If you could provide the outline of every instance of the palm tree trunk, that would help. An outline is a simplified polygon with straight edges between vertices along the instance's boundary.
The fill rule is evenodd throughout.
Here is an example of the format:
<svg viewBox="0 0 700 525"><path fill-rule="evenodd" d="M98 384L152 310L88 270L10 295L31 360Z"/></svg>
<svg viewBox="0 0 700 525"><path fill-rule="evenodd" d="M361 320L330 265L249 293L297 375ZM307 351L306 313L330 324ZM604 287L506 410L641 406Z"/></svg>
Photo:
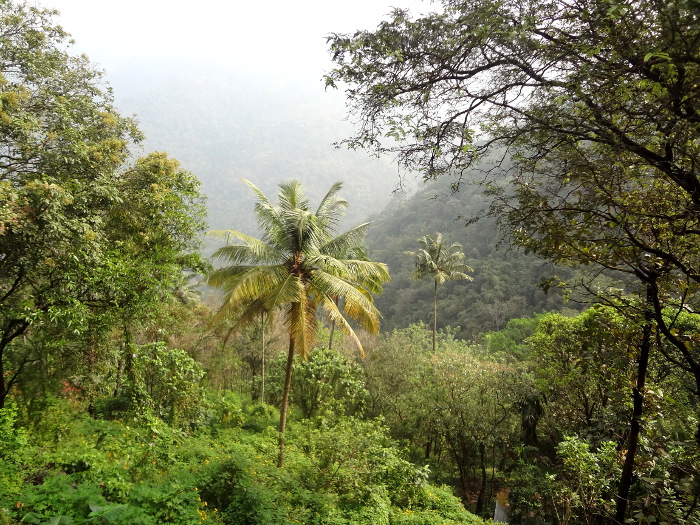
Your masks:
<svg viewBox="0 0 700 525"><path fill-rule="evenodd" d="M334 335L335 327L335 321L331 321L331 326L329 338L328 350L332 350L333 339Z"/></svg>
<svg viewBox="0 0 700 525"><path fill-rule="evenodd" d="M262 316L262 325L261 329L262 335L262 349L261 372L261 387L260 402L264 404L265 396L265 335L265 313Z"/></svg>
<svg viewBox="0 0 700 525"><path fill-rule="evenodd" d="M279 434L279 441L278 468L282 468L284 460L285 435L286 429L286 424L288 408L289 395L291 383L295 350L295 344L293 336L290 335L289 348L284 387L280 411Z"/></svg>
<svg viewBox="0 0 700 525"><path fill-rule="evenodd" d="M336 326L336 325L335 321L331 321L331 328L329 336L329 341L328 350L332 350L333 339ZM335 297L333 298L334 302L337 307L339 303L339 297Z"/></svg>
<svg viewBox="0 0 700 525"><path fill-rule="evenodd" d="M432 344L432 348L433 354L436 354L436 341L437 319L437 292L438 284L435 280L434 289L434 316L433 325Z"/></svg>

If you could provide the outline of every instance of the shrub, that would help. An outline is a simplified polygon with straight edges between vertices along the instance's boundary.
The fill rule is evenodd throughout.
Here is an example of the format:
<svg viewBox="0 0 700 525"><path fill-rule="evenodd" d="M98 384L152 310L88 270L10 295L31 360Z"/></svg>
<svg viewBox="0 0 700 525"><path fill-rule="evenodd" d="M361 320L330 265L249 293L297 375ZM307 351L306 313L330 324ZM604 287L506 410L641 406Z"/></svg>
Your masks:
<svg viewBox="0 0 700 525"><path fill-rule="evenodd" d="M332 414L355 416L363 414L367 402L368 394L365 384L363 369L339 352L325 348L316 348L307 361L295 360L293 373L294 383L289 402L299 408L305 419ZM284 378L286 355L281 354L275 362L271 363L268 379L269 389L273 401L280 400Z"/></svg>
<svg viewBox="0 0 700 525"><path fill-rule="evenodd" d="M97 414L106 419L138 418L150 414L161 419L171 426L188 427L201 423L206 416L207 408L205 392L202 385L205 373L201 365L191 358L185 351L177 349L168 349L164 343L151 343L134 348L128 365L129 377L118 396L99 400L96 404Z"/></svg>
<svg viewBox="0 0 700 525"><path fill-rule="evenodd" d="M27 454L26 448L28 441L27 432L17 426L17 406L9 405L0 410L0 509L10 506L21 491L23 473L21 467Z"/></svg>
<svg viewBox="0 0 700 525"><path fill-rule="evenodd" d="M208 514L195 489L170 482L157 485L136 485L121 501L108 501L103 492L103 488L94 483L77 483L74 475L60 474L47 479L41 486L29 486L21 497L21 507L17 513L22 522L36 524L66 524L75 525L101 523L116 525L157 525L161 524L188 525L195 523L215 523Z"/></svg>
<svg viewBox="0 0 700 525"><path fill-rule="evenodd" d="M219 462L208 471L200 481L202 498L210 508L215 508L224 523L233 525L282 524L286 523L285 510L286 506L282 500L281 495L268 487L254 476L250 471L251 463L246 457L236 457Z"/></svg>

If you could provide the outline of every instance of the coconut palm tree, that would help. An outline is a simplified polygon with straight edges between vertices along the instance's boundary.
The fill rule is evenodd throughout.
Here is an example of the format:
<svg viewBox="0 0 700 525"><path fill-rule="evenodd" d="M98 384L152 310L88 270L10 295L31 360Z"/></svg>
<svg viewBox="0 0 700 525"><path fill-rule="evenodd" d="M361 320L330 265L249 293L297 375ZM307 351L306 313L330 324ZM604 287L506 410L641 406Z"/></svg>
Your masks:
<svg viewBox="0 0 700 525"><path fill-rule="evenodd" d="M425 236L418 241L422 247L416 252L404 252L415 258L415 269L412 275L415 281L430 276L434 281L434 307L432 343L434 354L436 351L437 309L437 298L438 286L448 280L473 280L466 272L473 272L473 269L462 263L465 256L459 243L453 243L449 246L445 246L442 234L438 232L435 237Z"/></svg>
<svg viewBox="0 0 700 525"><path fill-rule="evenodd" d="M349 203L337 195L343 184L335 183L322 200L316 211L312 211L298 181L280 183L276 206L272 204L259 188L244 180L257 196L255 208L262 237L258 239L235 230L218 230L210 233L227 239L228 244L213 255L229 264L208 276L209 285L225 290L224 302L214 317L214 322L233 317L237 327L253 322L262 315L277 310L282 310L289 337L289 348L280 414L278 467L283 467L284 441L293 362L296 353L307 360L314 342L317 329L317 313L319 308L329 320L341 328L362 352L362 346L347 318L370 332L377 333L380 314L374 305L371 293L381 291L381 283L390 280L386 265L353 255L361 253L368 222L339 235L335 235L339 220ZM342 299L342 311L338 305L337 298Z"/></svg>

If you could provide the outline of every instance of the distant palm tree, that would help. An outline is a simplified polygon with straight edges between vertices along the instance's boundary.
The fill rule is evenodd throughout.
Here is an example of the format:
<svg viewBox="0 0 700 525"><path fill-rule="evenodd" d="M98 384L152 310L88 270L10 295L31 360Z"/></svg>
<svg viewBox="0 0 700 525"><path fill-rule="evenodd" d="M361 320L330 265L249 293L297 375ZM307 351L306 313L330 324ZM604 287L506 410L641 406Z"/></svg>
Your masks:
<svg viewBox="0 0 700 525"><path fill-rule="evenodd" d="M351 318L368 331L377 333L380 314L374 305L371 292L381 291L381 283L390 280L386 265L352 255L361 254L368 223L360 225L340 235L334 236L339 220L349 203L337 195L343 184L334 184L313 213L298 181L280 183L276 206L251 182L245 181L258 197L255 209L262 234L261 241L235 230L220 230L209 233L231 240L236 238L240 243L227 245L216 252L215 257L226 261L230 265L213 272L208 278L208 284L225 290L224 302L214 317L214 322L234 317L236 327L247 324L276 309L282 309L289 334L289 348L280 415L278 467L282 467L284 458L284 441L294 354L308 359L317 331L317 311L319 306L330 321L341 327L362 352L362 345L346 317ZM342 299L343 309L339 309L337 299Z"/></svg>
<svg viewBox="0 0 700 525"><path fill-rule="evenodd" d="M446 247L441 233L436 233L435 237L425 236L418 241L422 247L416 252L404 252L415 258L415 269L412 275L415 281L430 276L434 281L434 312L432 341L433 353L436 352L437 306L437 297L438 285L448 280L473 280L466 272L473 272L472 268L462 263L465 257L460 243L454 243Z"/></svg>

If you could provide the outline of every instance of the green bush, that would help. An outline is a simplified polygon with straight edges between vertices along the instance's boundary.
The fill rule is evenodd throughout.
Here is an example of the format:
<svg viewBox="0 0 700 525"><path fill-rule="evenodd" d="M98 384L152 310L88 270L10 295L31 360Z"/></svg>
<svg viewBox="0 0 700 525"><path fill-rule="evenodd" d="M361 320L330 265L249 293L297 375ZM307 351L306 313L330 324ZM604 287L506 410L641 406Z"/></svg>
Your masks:
<svg viewBox="0 0 700 525"><path fill-rule="evenodd" d="M444 486L440 487L423 484L416 493L410 505L394 511L391 518L391 525L483 525L484 521L480 518L465 510L458 498L454 496L449 488Z"/></svg>
<svg viewBox="0 0 700 525"><path fill-rule="evenodd" d="M243 405L245 421L242 428L249 431L259 433L265 432L269 427L277 428L279 420L279 410L272 406L267 404L262 404L252 401Z"/></svg>
<svg viewBox="0 0 700 525"><path fill-rule="evenodd" d="M426 512L429 514L437 514L446 519L451 520L457 523L482 523L482 520L465 510L460 500L454 495L449 487L441 486L422 485L419 495L414 501L412 505L412 510Z"/></svg>
<svg viewBox="0 0 700 525"><path fill-rule="evenodd" d="M223 523L233 525L282 524L286 523L285 505L281 494L272 490L258 479L251 472L252 463L246 457L237 457L220 461L208 471L201 480L201 496L208 506L216 509Z"/></svg>
<svg viewBox="0 0 700 525"><path fill-rule="evenodd" d="M140 508L155 519L155 524L168 523L185 525L207 521L207 514L196 488L192 486L185 486L176 482L167 482L159 485L152 485L140 484L135 486L128 496L127 502Z"/></svg>
<svg viewBox="0 0 700 525"><path fill-rule="evenodd" d="M23 480L23 471L22 466L27 457L27 450L28 438L26 430L17 427L17 406L9 405L0 410L0 509L11 506L17 496L21 491Z"/></svg>
<svg viewBox="0 0 700 525"><path fill-rule="evenodd" d="M209 398L209 404L212 408L210 414L210 422L209 424L210 430L215 431L220 429L235 428L240 428L245 424L247 417L243 409L243 402L238 394L230 391L219 392L215 395L211 394Z"/></svg>
<svg viewBox="0 0 700 525"><path fill-rule="evenodd" d="M364 374L362 368L339 352L325 348L317 348L312 354L309 360L305 361L299 360L295 361L294 372L295 387L292 393L292 402L300 408L304 417L309 418L330 413L352 416L362 415L366 404L368 395L364 380Z"/></svg>
<svg viewBox="0 0 700 525"><path fill-rule="evenodd" d="M470 515L465 511L466 515L460 519L455 519L445 518L435 511L425 510L419 510L415 511L410 509L406 509L391 516L390 525L483 525L484 521L480 518L474 515Z"/></svg>
<svg viewBox="0 0 700 525"><path fill-rule="evenodd" d="M42 524L62 523L76 525L97 523L119 525L157 525L161 524L188 525L195 523L215 523L206 508L201 502L198 494L194 487L185 487L177 483L170 482L158 485L136 485L121 501L108 501L103 492L103 487L93 483L76 483L75 475L61 474L47 479L41 486L29 486L21 498L21 508L16 512L23 523Z"/></svg>
<svg viewBox="0 0 700 525"><path fill-rule="evenodd" d="M128 505L110 505L101 493L100 489L94 485L78 485L70 475L63 474L49 478L42 485L34 487L28 487L21 499L21 509L18 513L22 522L36 524L62 523L79 525L85 523L102 523L151 525L156 523L148 518L140 509L131 508L127 509ZM122 518L127 516L130 521L123 521Z"/></svg>
<svg viewBox="0 0 700 525"><path fill-rule="evenodd" d="M207 413L206 393L202 385L205 373L201 365L189 356L185 351L177 349L168 349L164 343L152 343L135 347L127 365L128 378L117 397L100 399L96 403L97 414L106 419L131 419L152 415L161 419L170 425L185 428L202 423Z"/></svg>
<svg viewBox="0 0 700 525"><path fill-rule="evenodd" d="M347 520L347 524L368 525L390 525L390 517L392 510L390 498L385 488L381 486L364 486L341 498L341 506L343 513Z"/></svg>
<svg viewBox="0 0 700 525"><path fill-rule="evenodd" d="M426 524L437 518L446 523L470 523L458 500L445 489L428 486L428 469L411 464L381 422L334 415L292 423L288 435L286 469L276 468L277 438L275 408L252 401L241 401L236 394L228 392L210 396L214 403L208 417L210 434L203 427L195 434L169 424L148 412L129 422L104 420L81 416L69 422L72 406L60 400L47 406L47 417L26 433L16 427L14 412L3 412L0 449L24 473L15 477L14 496L6 498L6 525L13 519L36 524L70 524L97 523L123 525L188 524L198 523L288 525L303 523L310 525L390 525L421 516ZM35 454L21 454L21 450L32 450Z"/></svg>

